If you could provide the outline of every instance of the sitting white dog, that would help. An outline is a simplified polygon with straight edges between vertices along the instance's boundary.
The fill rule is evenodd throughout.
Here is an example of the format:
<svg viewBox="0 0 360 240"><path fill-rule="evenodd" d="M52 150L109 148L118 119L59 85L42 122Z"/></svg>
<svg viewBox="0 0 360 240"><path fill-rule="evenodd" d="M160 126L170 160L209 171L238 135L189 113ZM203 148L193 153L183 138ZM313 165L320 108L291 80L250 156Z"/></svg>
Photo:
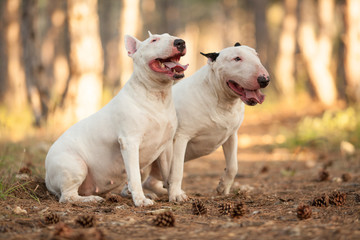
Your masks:
<svg viewBox="0 0 360 240"><path fill-rule="evenodd" d="M184 162L212 153L222 145L226 161L226 168L216 191L221 194L228 194L238 170L237 154L238 142L237 132L244 118L244 103L251 106L262 103L265 97L260 90L268 85L270 80L268 72L263 66L255 50L249 47L236 43L234 47L225 48L218 53L203 54L208 58L208 64L191 76L176 84L173 88L173 95L178 121L178 125L174 139L173 150L173 157L170 175L168 181L169 201L183 201L189 199L181 188ZM159 176L152 171L146 183L153 186L148 188L159 194L164 192L157 183Z"/></svg>
<svg viewBox="0 0 360 240"><path fill-rule="evenodd" d="M130 192L136 206L145 206L153 204L153 201L145 197L142 187L140 170L148 166L158 159L163 179L167 179L170 167L168 161L166 149L171 151L172 143L177 124L176 114L172 98L172 89L173 81L184 77L183 73L187 67L179 63L179 59L186 53L185 41L167 34L157 35L150 34L149 38L142 42L131 36L125 36L125 43L128 54L134 60L134 71L131 77L122 90L105 106L94 114L72 126L53 144L48 153L45 161L46 175L46 187L53 193L58 196L60 202L78 201L83 202L104 200L99 196L116 188L121 184L121 173L125 167Z"/></svg>

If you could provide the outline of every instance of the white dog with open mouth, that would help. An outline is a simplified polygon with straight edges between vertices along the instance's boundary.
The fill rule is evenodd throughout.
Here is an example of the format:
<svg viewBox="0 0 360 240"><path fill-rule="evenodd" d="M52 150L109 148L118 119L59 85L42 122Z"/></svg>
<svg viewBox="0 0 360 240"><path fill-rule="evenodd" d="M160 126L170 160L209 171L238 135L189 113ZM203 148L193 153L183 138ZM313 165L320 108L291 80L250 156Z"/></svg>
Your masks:
<svg viewBox="0 0 360 240"><path fill-rule="evenodd" d="M46 185L48 189L59 197L59 202L78 201L84 202L91 201L103 201L100 195L110 191L122 184L120 176L125 167L129 189L136 206L145 206L153 204L153 201L145 197L141 182L141 169L145 168L158 159L157 163L160 167L163 179L167 179L170 168L166 154L171 154L172 143L177 124L176 114L172 98L172 89L173 81L184 77L184 72L187 67L179 63L179 59L186 53L185 41L167 34L157 35L150 34L149 38L142 42L131 36L125 36L125 43L128 54L134 60L134 71L131 77L122 90L105 106L96 113L72 126L53 144L48 153L45 161L46 175Z"/></svg>
<svg viewBox="0 0 360 240"><path fill-rule="evenodd" d="M218 53L203 54L208 58L208 64L189 77L176 84L173 88L173 95L178 121L178 127L174 138L172 167L168 181L169 201L183 201L189 199L181 188L184 162L212 153L222 145L226 161L226 168L217 188L219 194L228 194L238 170L237 155L237 133L244 117L244 103L251 106L264 102L264 96L259 89L268 86L270 80L268 72L263 66L255 50L249 47L236 43L234 47L225 48ZM157 183L159 176L155 176L152 171L146 182L153 185L152 189L156 193L164 193Z"/></svg>

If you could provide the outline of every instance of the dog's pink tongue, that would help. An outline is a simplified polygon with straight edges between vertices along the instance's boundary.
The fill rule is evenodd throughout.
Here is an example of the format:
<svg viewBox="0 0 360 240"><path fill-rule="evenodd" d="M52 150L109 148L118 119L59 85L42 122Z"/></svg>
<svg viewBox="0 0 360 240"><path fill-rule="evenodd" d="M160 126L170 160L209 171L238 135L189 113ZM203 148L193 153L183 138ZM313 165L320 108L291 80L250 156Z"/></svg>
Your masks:
<svg viewBox="0 0 360 240"><path fill-rule="evenodd" d="M258 89L256 90L245 90L246 96L244 96L248 99L254 99L259 103L261 104L264 100L265 96L265 95L261 93L262 92Z"/></svg>
<svg viewBox="0 0 360 240"><path fill-rule="evenodd" d="M190 64L184 65L183 65L177 62L164 62L163 64L170 69L175 69L175 71L179 72L184 71L186 70L189 65Z"/></svg>

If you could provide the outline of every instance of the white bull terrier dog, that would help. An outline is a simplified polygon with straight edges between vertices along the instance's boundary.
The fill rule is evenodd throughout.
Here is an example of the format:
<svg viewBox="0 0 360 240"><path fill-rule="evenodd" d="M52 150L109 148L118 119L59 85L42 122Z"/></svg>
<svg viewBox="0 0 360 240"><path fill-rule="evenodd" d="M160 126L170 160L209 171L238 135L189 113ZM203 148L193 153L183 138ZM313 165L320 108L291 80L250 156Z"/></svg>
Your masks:
<svg viewBox="0 0 360 240"><path fill-rule="evenodd" d="M46 173L46 187L53 193L58 196L60 202L78 201L83 202L104 200L99 195L109 192L122 184L120 176L125 167L128 184L135 206L141 206L153 205L153 201L145 197L141 182L141 169L145 168L151 164L157 159L164 180L168 178L170 168L166 154L171 154L171 147L177 124L176 114L172 98L172 90L173 80L182 79L187 66L181 65L178 60L186 53L185 41L169 34L153 35L149 32L149 38L142 42L131 36L125 36L125 43L128 54L134 61L134 71L131 77L121 91L105 106L94 114L70 127L52 146L47 155L45 163Z"/></svg>
<svg viewBox="0 0 360 240"><path fill-rule="evenodd" d="M208 64L191 76L176 84L173 88L173 97L178 119L178 126L174 139L172 164L168 183L170 201L183 201L189 199L181 188L181 184L183 176L183 163L211 153L222 145L226 161L226 168L216 191L221 194L228 194L238 170L237 154L238 140L237 133L244 117L244 103L251 106L262 103L265 96L261 93L260 88L264 88L270 83L269 74L262 64L255 50L249 47L236 43L234 47L225 48L218 53L201 54L208 58ZM151 172L148 182L155 186L158 178ZM156 190L157 194L161 192L161 188Z"/></svg>

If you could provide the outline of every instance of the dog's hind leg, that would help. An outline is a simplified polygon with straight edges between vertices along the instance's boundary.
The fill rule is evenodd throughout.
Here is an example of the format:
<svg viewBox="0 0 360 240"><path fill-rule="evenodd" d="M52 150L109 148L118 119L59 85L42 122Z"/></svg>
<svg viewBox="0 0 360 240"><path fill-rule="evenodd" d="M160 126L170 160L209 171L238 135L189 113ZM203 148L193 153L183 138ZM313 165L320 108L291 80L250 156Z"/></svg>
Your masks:
<svg viewBox="0 0 360 240"><path fill-rule="evenodd" d="M60 155L54 162L54 159L48 163L46 177L46 184L49 190L54 193L60 197L59 202L63 203L66 202L97 202L105 200L99 196L91 195L92 193L91 188L97 189L95 185L89 186L88 181L88 168L84 161L80 159L75 159L71 156L62 156L60 160ZM79 190L82 187L84 194L89 196L79 196Z"/></svg>
<svg viewBox="0 0 360 240"><path fill-rule="evenodd" d="M167 190L168 189L164 188L164 184L162 180L161 182L162 177L160 173L159 164L156 160L151 166L151 169L150 176L147 177L143 184L143 188L152 192L158 196L161 195L167 194Z"/></svg>

